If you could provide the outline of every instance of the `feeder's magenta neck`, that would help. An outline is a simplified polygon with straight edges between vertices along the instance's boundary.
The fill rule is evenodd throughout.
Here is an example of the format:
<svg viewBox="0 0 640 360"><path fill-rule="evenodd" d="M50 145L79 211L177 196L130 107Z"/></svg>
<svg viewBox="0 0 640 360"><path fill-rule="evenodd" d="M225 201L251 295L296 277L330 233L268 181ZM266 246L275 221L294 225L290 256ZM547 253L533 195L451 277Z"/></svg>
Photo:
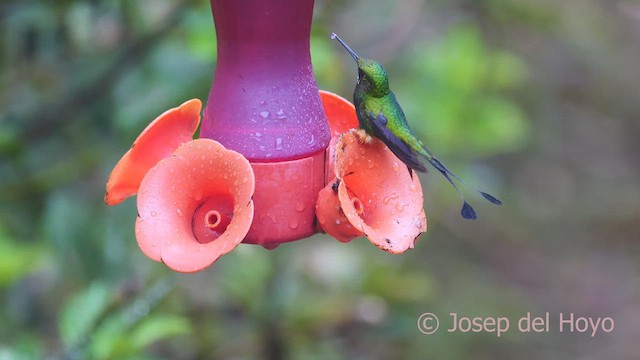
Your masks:
<svg viewBox="0 0 640 360"><path fill-rule="evenodd" d="M313 7L313 0L211 0L217 37L217 62L213 81L201 129L201 136L217 140L226 147L240 152L252 162L264 162L283 161L302 158L324 151L330 141L330 134L312 68L309 47L309 38Z"/></svg>

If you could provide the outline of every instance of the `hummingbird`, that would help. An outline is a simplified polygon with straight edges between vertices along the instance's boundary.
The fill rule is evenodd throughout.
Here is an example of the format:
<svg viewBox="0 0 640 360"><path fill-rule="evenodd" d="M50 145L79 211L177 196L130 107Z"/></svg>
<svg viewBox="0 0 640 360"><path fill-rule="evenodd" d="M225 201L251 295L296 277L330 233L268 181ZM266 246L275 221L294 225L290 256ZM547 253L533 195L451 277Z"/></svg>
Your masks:
<svg viewBox="0 0 640 360"><path fill-rule="evenodd" d="M338 35L332 32L331 39L336 39L343 46L356 62L358 67L358 81L354 91L353 99L360 128L364 130L367 136L380 139L408 168L411 176L413 176L412 170L426 173L427 169L419 157L422 157L444 176L449 183L453 186L463 203L460 213L464 219L476 219L477 215L473 208L465 199L461 191L453 180L456 180L462 184L469 186L446 167L442 162L438 160L414 133L409 126L404 113L394 94L390 89L388 77L382 65L376 61L358 56ZM471 188L491 203L501 205L501 201L488 193Z"/></svg>

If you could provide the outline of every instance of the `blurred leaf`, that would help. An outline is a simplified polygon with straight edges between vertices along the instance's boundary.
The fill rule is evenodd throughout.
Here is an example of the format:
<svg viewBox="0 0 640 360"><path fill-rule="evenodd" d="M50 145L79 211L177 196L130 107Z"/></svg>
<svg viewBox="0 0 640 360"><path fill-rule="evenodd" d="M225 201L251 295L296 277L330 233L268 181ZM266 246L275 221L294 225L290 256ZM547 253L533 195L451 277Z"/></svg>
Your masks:
<svg viewBox="0 0 640 360"><path fill-rule="evenodd" d="M123 321L121 316L109 316L97 329L93 335L89 349L89 353L93 359L105 359L109 358L120 349L126 347L125 343L127 335L128 325Z"/></svg>
<svg viewBox="0 0 640 360"><path fill-rule="evenodd" d="M79 343L84 337L88 337L101 315L103 314L109 303L109 295L112 290L111 287L99 282L95 282L86 289L72 298L63 309L59 323L59 329L63 343L67 347L73 347Z"/></svg>
<svg viewBox="0 0 640 360"><path fill-rule="evenodd" d="M492 74L494 83L498 89L512 89L524 83L528 78L528 70L526 66L519 58L512 54L505 51L496 52L492 60L493 69Z"/></svg>
<svg viewBox="0 0 640 360"><path fill-rule="evenodd" d="M413 100L406 103L406 111L410 118L414 118L415 130L436 153L460 148L460 152L475 157L488 156L502 152L513 151L524 145L528 134L529 125L523 113L512 99L502 93L506 91L512 91L523 84L528 77L526 65L513 54L503 50L491 50L485 42L479 29L471 24L455 25L440 42L417 49L411 66L413 77L405 79L409 85L398 89L399 98Z"/></svg>
<svg viewBox="0 0 640 360"><path fill-rule="evenodd" d="M130 329L130 324L127 323L122 316L111 316L100 326L93 336L90 348L90 353L94 359L128 359L132 356L138 356L148 346L157 341L179 335L183 335L192 333L192 328L189 319L181 316L160 314L149 316L143 319L134 329Z"/></svg>
<svg viewBox="0 0 640 360"><path fill-rule="evenodd" d="M208 10L200 8L190 8L185 17L187 44L192 55L201 60L209 62L213 61L217 58L216 47L217 43L211 14Z"/></svg>
<svg viewBox="0 0 640 360"><path fill-rule="evenodd" d="M227 255L217 264L221 275L217 285L223 293L236 304L245 306L248 308L254 307L253 311L259 309L262 304L255 301L256 294L264 294L269 276L273 270L269 261L261 249L252 246L242 245Z"/></svg>
<svg viewBox="0 0 640 360"><path fill-rule="evenodd" d="M147 318L136 327L130 335L129 340L133 350L141 350L156 341L173 336L190 334L192 332L192 328L189 319L182 316L170 315L155 315Z"/></svg>
<svg viewBox="0 0 640 360"><path fill-rule="evenodd" d="M29 337L22 337L17 341L7 348L0 347L0 360L33 360L45 358L42 344L39 343L35 337L27 336Z"/></svg>
<svg viewBox="0 0 640 360"><path fill-rule="evenodd" d="M6 233L0 226L0 288L4 287L34 270L34 266L40 258L43 252L43 247L38 245L26 244L19 244L11 240Z"/></svg>

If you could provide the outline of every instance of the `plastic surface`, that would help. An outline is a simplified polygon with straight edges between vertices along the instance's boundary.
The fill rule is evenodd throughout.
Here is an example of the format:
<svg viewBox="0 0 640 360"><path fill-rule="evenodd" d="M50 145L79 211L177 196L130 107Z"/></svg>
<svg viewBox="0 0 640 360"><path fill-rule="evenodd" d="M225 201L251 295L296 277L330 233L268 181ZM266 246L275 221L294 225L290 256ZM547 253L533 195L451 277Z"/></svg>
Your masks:
<svg viewBox="0 0 640 360"><path fill-rule="evenodd" d="M282 243L297 240L308 237L316 233L315 222L315 205L318 193L325 183L325 152L324 150L312 156L296 160L274 163L252 163L256 179L256 191L253 199L255 204L255 214L252 226L243 242L247 243L259 244L267 248L273 248Z"/></svg>
<svg viewBox="0 0 640 360"><path fill-rule="evenodd" d="M298 159L314 155L327 147L330 137L311 63L309 48L309 38L313 7L313 0L275 0L265 1L243 0L211 0L216 30L218 54L214 78L203 120L200 136L217 140L226 147L240 152L252 162L275 162Z"/></svg>
<svg viewBox="0 0 640 360"><path fill-rule="evenodd" d="M243 239L251 226L254 215L254 205L252 199L255 188L253 172L249 162L239 153L226 149L217 142L207 139L197 139L186 143L176 150L174 155L161 161L149 171L142 181L137 199L138 215L136 222L136 239L142 252L153 260L164 262L171 269L181 272L192 272L201 270L210 265L221 256L235 248Z"/></svg>
<svg viewBox="0 0 640 360"><path fill-rule="evenodd" d="M113 206L136 194L143 178L149 170L161 160L169 156L182 144L191 141L200 121L201 102L197 99L192 99L175 108L167 110L148 125L137 138L131 147L116 165L110 175L106 185L105 202L109 205Z"/></svg>

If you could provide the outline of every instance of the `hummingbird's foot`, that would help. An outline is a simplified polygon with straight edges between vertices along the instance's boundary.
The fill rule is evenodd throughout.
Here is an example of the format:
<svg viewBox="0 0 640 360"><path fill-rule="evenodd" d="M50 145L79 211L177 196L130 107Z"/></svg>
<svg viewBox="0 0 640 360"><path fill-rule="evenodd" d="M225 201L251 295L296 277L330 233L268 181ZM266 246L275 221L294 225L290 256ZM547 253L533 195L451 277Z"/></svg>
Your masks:
<svg viewBox="0 0 640 360"><path fill-rule="evenodd" d="M355 131L355 134L358 139L361 143L371 144L373 140L373 136L372 138L369 134L368 135L364 129L359 129Z"/></svg>

